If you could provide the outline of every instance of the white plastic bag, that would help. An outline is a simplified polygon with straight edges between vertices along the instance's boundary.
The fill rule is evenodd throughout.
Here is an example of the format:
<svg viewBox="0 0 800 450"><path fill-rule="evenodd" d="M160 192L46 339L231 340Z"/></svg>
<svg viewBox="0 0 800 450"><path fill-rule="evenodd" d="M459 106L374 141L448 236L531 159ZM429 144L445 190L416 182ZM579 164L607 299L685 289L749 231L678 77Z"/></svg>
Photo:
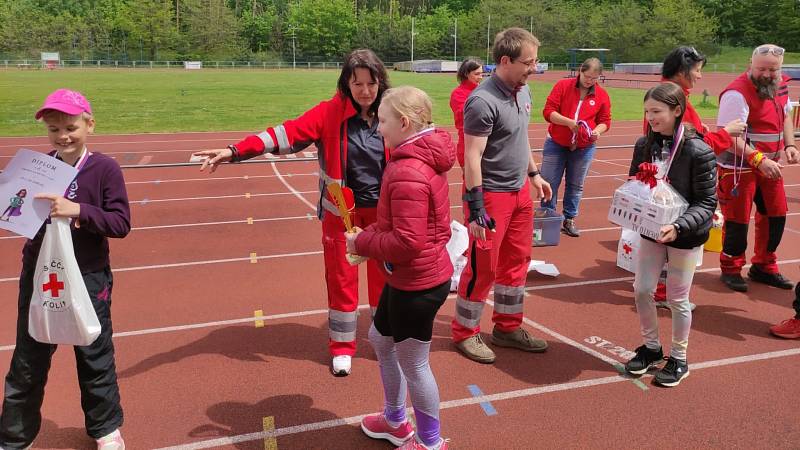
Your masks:
<svg viewBox="0 0 800 450"><path fill-rule="evenodd" d="M628 229L623 228L622 230L620 239L618 243L617 256L617 266L629 272L636 272L636 267L641 238L640 234Z"/></svg>
<svg viewBox="0 0 800 450"><path fill-rule="evenodd" d="M84 346L89 345L100 335L101 328L74 254L69 219L63 218L53 218L47 226L38 258L33 283L33 292L30 305L28 326L31 337L37 341L44 343Z"/></svg>
<svg viewBox="0 0 800 450"><path fill-rule="evenodd" d="M467 249L469 245L469 238L468 229L462 224L454 220L450 223L451 233L451 237L446 246L454 271L451 280L451 292L456 292L461 274L466 265L467 259L463 254Z"/></svg>

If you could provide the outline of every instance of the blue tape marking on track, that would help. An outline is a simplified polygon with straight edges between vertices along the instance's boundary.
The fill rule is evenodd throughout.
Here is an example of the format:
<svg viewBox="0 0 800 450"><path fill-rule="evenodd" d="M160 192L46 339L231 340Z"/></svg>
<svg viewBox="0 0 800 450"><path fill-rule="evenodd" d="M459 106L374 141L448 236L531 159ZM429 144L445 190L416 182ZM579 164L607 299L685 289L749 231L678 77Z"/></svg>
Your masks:
<svg viewBox="0 0 800 450"><path fill-rule="evenodd" d="M490 402L481 402L480 405L484 411L487 416L492 416L498 414L496 410ZM470 392L473 397L479 397L484 395L480 388L476 385L469 385L468 388Z"/></svg>

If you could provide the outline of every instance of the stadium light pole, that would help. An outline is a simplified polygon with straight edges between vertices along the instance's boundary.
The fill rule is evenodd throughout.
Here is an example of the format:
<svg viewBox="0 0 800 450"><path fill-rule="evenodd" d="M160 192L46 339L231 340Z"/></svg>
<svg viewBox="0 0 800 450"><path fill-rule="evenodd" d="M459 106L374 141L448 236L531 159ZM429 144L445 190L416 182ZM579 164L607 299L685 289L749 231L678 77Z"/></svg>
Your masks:
<svg viewBox="0 0 800 450"><path fill-rule="evenodd" d="M452 36L454 39L454 61L457 61L457 18L455 18L454 21L454 32Z"/></svg>
<svg viewBox="0 0 800 450"><path fill-rule="evenodd" d="M411 70L413 73L414 52L414 37L417 33L415 31L415 18L412 17L411 39Z"/></svg>
<svg viewBox="0 0 800 450"><path fill-rule="evenodd" d="M490 47L490 30L491 16L489 13L488 17L487 26L487 54L486 58L487 64L490 59L489 60Z"/></svg>
<svg viewBox="0 0 800 450"><path fill-rule="evenodd" d="M296 39L295 28L296 27L292 26L290 28L292 35L291 34L292 40L293 64L292 68L294 69L292 70L296 69Z"/></svg>

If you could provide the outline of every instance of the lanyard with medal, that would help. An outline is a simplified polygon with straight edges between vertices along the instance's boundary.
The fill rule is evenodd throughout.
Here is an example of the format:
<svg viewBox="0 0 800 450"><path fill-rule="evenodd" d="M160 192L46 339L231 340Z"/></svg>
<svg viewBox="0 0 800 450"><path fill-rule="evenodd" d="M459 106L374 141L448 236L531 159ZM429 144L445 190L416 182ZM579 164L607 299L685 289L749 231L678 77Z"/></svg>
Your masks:
<svg viewBox="0 0 800 450"><path fill-rule="evenodd" d="M91 154L85 146L83 152L78 160L74 166L76 169L76 174L74 179L70 183L66 190L65 189L64 197L67 198L71 191L77 191L77 187L76 183L78 174L85 165L88 159ZM73 184L75 186L73 189Z"/></svg>
<svg viewBox="0 0 800 450"><path fill-rule="evenodd" d="M741 161L737 164L738 157L737 153L738 145L738 137L734 137L734 153L733 176L733 186L731 190L731 195L734 197L738 197L738 185L742 177L742 173L744 169L745 157L745 153L747 145L747 127L745 129L742 136L743 140L743 146L741 154Z"/></svg>
<svg viewBox="0 0 800 450"><path fill-rule="evenodd" d="M679 124L668 151L668 155L665 159L665 149L663 146L659 161L654 161L658 169L656 176L657 179L662 179L669 184L669 179L668 174L675 157L677 148L683 138L685 129L684 124Z"/></svg>
<svg viewBox="0 0 800 450"><path fill-rule="evenodd" d="M84 150L80 157L74 166L77 171L74 179L70 183L66 189L64 193L64 197L69 200L75 199L77 192L78 187L77 184L77 179L78 175L88 160L91 154L85 146ZM76 218L71 218L70 222L75 224L75 227L78 228L79 226Z"/></svg>

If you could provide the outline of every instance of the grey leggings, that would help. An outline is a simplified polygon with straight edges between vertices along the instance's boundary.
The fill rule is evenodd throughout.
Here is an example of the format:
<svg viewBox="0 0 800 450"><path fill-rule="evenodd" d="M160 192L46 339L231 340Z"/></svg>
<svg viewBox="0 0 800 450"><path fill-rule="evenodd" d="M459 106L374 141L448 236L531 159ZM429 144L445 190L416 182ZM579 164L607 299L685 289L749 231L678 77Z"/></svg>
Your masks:
<svg viewBox="0 0 800 450"><path fill-rule="evenodd" d="M702 245L688 250L674 248L642 238L639 253L644 257L638 257L634 287L636 305L640 320L641 332L646 346L651 349L657 349L661 347L659 339L658 317L653 297L664 264L667 263L666 297L672 312L672 344L670 355L676 359L685 360L692 317L689 301L689 294L697 262L702 250Z"/></svg>

